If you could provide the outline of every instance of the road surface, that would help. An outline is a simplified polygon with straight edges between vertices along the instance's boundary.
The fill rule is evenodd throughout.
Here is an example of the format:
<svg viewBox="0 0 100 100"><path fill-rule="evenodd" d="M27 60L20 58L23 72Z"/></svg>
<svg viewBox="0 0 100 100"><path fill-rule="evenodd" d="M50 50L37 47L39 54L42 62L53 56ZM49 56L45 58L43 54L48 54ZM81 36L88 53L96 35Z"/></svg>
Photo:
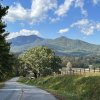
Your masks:
<svg viewBox="0 0 100 100"><path fill-rule="evenodd" d="M34 86L30 86L18 83L19 82L16 82L18 78L14 78L6 82L5 83L5 87L1 89L0 90L0 100L57 100L53 95L49 93Z"/></svg>

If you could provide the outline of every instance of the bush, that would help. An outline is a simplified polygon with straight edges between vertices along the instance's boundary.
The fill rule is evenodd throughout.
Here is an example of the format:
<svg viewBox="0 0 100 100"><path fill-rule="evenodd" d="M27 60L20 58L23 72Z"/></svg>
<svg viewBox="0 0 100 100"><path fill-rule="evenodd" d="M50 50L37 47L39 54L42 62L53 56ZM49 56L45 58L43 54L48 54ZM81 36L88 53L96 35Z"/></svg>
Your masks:
<svg viewBox="0 0 100 100"><path fill-rule="evenodd" d="M53 71L52 70L51 68L46 68L44 69L43 69L41 74L43 75L41 76L46 76L51 75Z"/></svg>

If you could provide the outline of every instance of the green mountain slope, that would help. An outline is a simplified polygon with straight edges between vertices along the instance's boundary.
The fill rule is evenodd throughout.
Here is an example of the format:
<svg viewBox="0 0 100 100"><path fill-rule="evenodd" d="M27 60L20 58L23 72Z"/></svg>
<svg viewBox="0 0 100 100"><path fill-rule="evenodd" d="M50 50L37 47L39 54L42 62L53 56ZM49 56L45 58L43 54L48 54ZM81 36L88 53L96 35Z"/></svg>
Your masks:
<svg viewBox="0 0 100 100"><path fill-rule="evenodd" d="M100 54L100 45L94 45L94 44L91 44L80 40L73 40L73 39L69 39L69 38L63 36L55 39L45 39L38 37L35 36L35 38L33 38L34 36L27 37L27 39L26 39L26 37L23 36L22 38L20 37L20 39L18 38L18 41L17 41L17 38L15 39L16 41L12 41L12 40L10 40L10 43L12 41L12 47L11 47L11 52L18 53L18 52L23 52L23 51L26 51L28 49L32 48L32 47L35 47L35 46L41 46L42 45L42 46L46 46L54 50L56 53L60 55L68 55L69 54L70 55L71 54L71 55L88 55L88 54ZM19 43L18 41L23 41L22 46L21 43L20 44L18 44ZM24 40L26 41L28 39L28 43L25 43ZM16 45L16 41L18 42ZM22 40L19 40L22 39ZM34 39L32 40L32 39ZM14 44L13 43L14 42ZM13 40L14 40L14 39Z"/></svg>

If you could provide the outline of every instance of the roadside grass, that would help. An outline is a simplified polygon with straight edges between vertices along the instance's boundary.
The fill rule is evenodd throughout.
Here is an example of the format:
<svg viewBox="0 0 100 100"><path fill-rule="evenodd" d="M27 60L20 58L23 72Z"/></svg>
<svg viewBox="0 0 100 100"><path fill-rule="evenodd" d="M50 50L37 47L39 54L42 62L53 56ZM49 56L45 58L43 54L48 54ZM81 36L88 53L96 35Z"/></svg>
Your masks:
<svg viewBox="0 0 100 100"><path fill-rule="evenodd" d="M2 82L0 82L0 90L3 86L4 88L4 83Z"/></svg>
<svg viewBox="0 0 100 100"><path fill-rule="evenodd" d="M86 76L100 76L100 72L96 72L92 71L92 72L81 73L81 75Z"/></svg>
<svg viewBox="0 0 100 100"><path fill-rule="evenodd" d="M37 79L30 79L21 77L19 80L19 82L20 82L31 85L39 86L39 87L44 89L50 92L55 95L55 96L59 98L59 100L100 100L100 73L96 73L91 75L90 74L80 75L73 75L55 76L42 77Z"/></svg>

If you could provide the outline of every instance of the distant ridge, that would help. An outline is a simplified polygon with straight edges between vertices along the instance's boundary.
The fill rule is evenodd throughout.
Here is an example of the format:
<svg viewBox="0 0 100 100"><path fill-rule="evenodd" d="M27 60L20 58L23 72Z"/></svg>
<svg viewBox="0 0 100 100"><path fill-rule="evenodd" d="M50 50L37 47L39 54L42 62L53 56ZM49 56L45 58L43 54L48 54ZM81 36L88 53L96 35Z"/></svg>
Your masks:
<svg viewBox="0 0 100 100"><path fill-rule="evenodd" d="M50 48L56 52L56 54L61 55L85 55L96 54L100 54L100 45L91 44L80 40L76 40L70 39L66 37L62 36L55 39L45 39L35 35L31 35L29 36L19 36L15 38L8 40L8 42L12 42L11 48L11 52L17 53L21 53L29 49L30 48L37 46L46 46Z"/></svg>
<svg viewBox="0 0 100 100"><path fill-rule="evenodd" d="M9 39L8 41L12 43L13 46L18 46L31 43L38 39L40 40L44 40L42 38L35 35L32 35L28 36L19 36L15 38Z"/></svg>

